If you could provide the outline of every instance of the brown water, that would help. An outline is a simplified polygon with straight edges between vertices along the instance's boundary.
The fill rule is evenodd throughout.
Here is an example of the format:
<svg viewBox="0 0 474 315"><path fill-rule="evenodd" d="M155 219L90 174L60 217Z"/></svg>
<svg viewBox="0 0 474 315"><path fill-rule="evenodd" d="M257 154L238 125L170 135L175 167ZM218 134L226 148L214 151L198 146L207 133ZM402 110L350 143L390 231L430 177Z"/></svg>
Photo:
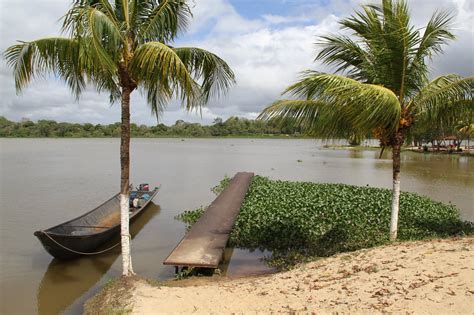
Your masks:
<svg viewBox="0 0 474 315"><path fill-rule="evenodd" d="M82 313L82 303L111 278L120 275L119 250L93 258L85 258L65 263L54 260L44 250L32 233L38 229L44 229L75 217L93 208L118 191L119 177L119 139L0 139L1 162L0 167L0 220L1 224L0 255L0 314L54 314L62 311L66 313ZM322 149L321 143L311 140L193 139L138 139L132 141L132 159L131 178L134 183L147 182L152 186L161 184L162 188L153 205L132 226L133 235L132 250L135 271L142 276L158 279L173 278L174 269L161 263L185 233L185 225L173 219L175 215L185 210L208 204L215 198L210 188L226 175L232 176L238 171L250 171L273 178L376 186L389 188L391 184L391 160L377 158L378 152ZM441 201L452 202L458 206L464 219L474 221L473 197L474 177L474 160L467 157L402 153L402 190L417 192ZM230 276L265 272L266 268L259 259L263 254L234 249L225 253L230 259L222 266Z"/></svg>

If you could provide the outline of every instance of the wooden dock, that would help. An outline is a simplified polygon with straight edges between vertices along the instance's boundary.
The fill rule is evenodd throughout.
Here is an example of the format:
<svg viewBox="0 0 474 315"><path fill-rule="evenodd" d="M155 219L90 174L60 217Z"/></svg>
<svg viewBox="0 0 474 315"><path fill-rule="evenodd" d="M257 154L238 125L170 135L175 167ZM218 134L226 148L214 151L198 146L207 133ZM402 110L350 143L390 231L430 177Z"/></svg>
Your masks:
<svg viewBox="0 0 474 315"><path fill-rule="evenodd" d="M192 227L189 231L165 260L163 264L167 265L180 266L212 268L217 268L222 256L235 221L254 174L246 172L238 172L225 189L211 204L196 223Z"/></svg>

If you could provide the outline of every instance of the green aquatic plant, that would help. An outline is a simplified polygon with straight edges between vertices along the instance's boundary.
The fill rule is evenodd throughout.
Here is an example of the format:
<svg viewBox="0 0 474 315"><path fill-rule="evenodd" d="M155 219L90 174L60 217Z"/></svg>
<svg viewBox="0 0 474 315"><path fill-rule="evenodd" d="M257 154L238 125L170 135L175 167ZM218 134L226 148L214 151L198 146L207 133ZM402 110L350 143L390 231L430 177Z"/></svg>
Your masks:
<svg viewBox="0 0 474 315"><path fill-rule="evenodd" d="M189 230L193 224L197 222L198 218L199 219L206 209L207 208L202 206L198 208L193 210L187 210L182 213L179 214L174 217L175 219L183 222L186 223L186 230ZM218 195L227 187L231 180L231 178L226 175L225 175L224 179L220 181L218 185L210 189L216 195Z"/></svg>
<svg viewBox="0 0 474 315"><path fill-rule="evenodd" d="M206 209L202 206L198 208L193 210L187 210L182 213L179 214L174 217L175 219L183 222L186 223L186 229L189 230L192 225L197 222L197 220L201 217L205 210Z"/></svg>
<svg viewBox="0 0 474 315"><path fill-rule="evenodd" d="M272 255L266 258L267 263L273 266L284 268L309 259L386 244L389 240L387 221L391 214L391 191L387 189L354 186L341 184L327 184L273 180L259 176L254 176L230 237L230 244L237 247L271 251ZM399 240L413 240L469 234L473 233L473 224L460 220L458 209L452 205L434 201L429 198L412 193L402 192L400 199L401 208ZM196 220L203 213L201 208L195 211L188 211L182 216Z"/></svg>
<svg viewBox="0 0 474 315"><path fill-rule="evenodd" d="M226 175L225 175L223 180L220 181L218 185L212 188L211 191L216 195L218 195L223 192L223 190L227 187L231 180L231 178Z"/></svg>

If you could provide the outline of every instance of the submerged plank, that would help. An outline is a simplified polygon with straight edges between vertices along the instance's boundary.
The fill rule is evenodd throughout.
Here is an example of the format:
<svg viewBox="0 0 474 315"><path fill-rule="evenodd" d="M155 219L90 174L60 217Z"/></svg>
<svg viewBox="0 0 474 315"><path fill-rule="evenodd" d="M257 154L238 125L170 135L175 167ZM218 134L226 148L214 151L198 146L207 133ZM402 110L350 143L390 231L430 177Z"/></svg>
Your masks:
<svg viewBox="0 0 474 315"><path fill-rule="evenodd" d="M246 172L239 172L234 177L226 188L211 204L199 219L165 260L163 264L167 265L197 267L216 268L222 258L223 252L225 248L231 231L251 181L254 174Z"/></svg>

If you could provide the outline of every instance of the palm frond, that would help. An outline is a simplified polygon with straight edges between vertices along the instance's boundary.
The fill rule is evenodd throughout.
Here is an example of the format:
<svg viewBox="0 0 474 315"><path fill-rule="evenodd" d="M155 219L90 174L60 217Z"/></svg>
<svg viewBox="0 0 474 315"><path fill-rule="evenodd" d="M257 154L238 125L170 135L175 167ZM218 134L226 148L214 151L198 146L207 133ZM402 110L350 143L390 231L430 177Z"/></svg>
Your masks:
<svg viewBox="0 0 474 315"><path fill-rule="evenodd" d="M88 82L92 83L98 92L107 91L116 99L119 93L116 77L104 71L102 67L94 61L94 56L91 52L92 39L88 38L83 38L80 40L58 37L45 38L30 42L21 42L8 48L5 52L5 56L7 63L13 70L17 92L21 92L24 87L30 83L30 81L36 77L43 77L49 74L53 74L64 80L70 88L74 96L78 98Z"/></svg>
<svg viewBox="0 0 474 315"><path fill-rule="evenodd" d="M129 29L130 29L130 19L129 4L129 0L122 0L122 7L123 15L125 22L126 28Z"/></svg>
<svg viewBox="0 0 474 315"><path fill-rule="evenodd" d="M436 12L425 27L423 35L418 40L417 47L411 52L412 58L407 70L407 77L411 79L415 92L413 95L419 92L420 89L428 83L428 79L427 75L428 71L427 61L426 59L430 58L434 55L442 53L442 46L450 40L455 39L455 36L451 33L452 19L452 15L447 11L440 12Z"/></svg>
<svg viewBox="0 0 474 315"><path fill-rule="evenodd" d="M45 38L29 42L21 42L8 48L5 52L5 56L7 63L13 70L17 92L21 92L24 87L34 78L38 76L43 76L50 72L64 79L76 97L78 97L85 87L85 81L84 70L80 62L78 62L81 58L81 50L78 41L68 38L54 37L52 38Z"/></svg>
<svg viewBox="0 0 474 315"><path fill-rule="evenodd" d="M422 117L430 122L435 123L444 120L453 120L458 116L458 112L464 109L473 109L474 105L474 77L463 78L457 75L452 74L439 77L432 81L415 96L408 107L417 117Z"/></svg>
<svg viewBox="0 0 474 315"><path fill-rule="evenodd" d="M121 56L121 52L119 48L121 47L124 40L120 32L112 21L101 11L95 8L90 8L88 11L88 29L90 32L90 36L93 40L92 42L96 55L104 68L111 72L115 72L117 68L117 62Z"/></svg>
<svg viewBox="0 0 474 315"><path fill-rule="evenodd" d="M330 104L335 111L339 113L344 113L346 120L351 122L356 129L365 130L369 130L379 127L383 127L389 129L397 129L401 111L401 107L396 95L390 90L381 86L369 84L364 84L352 79L336 75L327 74L310 71L306 71L300 81L287 88L285 92L298 98L302 99L319 101L325 104Z"/></svg>
<svg viewBox="0 0 474 315"><path fill-rule="evenodd" d="M266 108L261 112L257 119L269 121L273 121L279 124L283 124L290 121L300 127L306 134L327 139L332 138L348 138L354 129L344 113L342 108L317 100L279 100Z"/></svg>
<svg viewBox="0 0 474 315"><path fill-rule="evenodd" d="M348 76L354 79L365 81L367 77L367 69L373 68L373 63L371 60L371 56L356 42L348 36L333 36L323 36L320 41L316 43L317 46L321 46L322 48L316 57L314 61L321 60L326 64L336 66L336 73L342 73L347 72Z"/></svg>
<svg viewBox="0 0 474 315"><path fill-rule="evenodd" d="M442 45L446 44L447 41L456 39L454 35L451 31L453 16L449 11L442 11L440 12L435 12L426 26L424 33L420 40L418 48L416 52L416 60L421 60L426 57L432 57L433 55L442 53Z"/></svg>
<svg viewBox="0 0 474 315"><path fill-rule="evenodd" d="M219 96L227 91L235 82L235 77L233 72L226 62L216 55L203 49L188 47L181 48L174 48L174 50L188 70L189 73L193 76L195 81L200 83L200 89L204 104L208 102L210 98Z"/></svg>
<svg viewBox="0 0 474 315"><path fill-rule="evenodd" d="M133 77L144 90L147 91L148 99L153 112L158 115L163 103L168 101L172 96L178 96L185 104L186 109L190 110L200 108L201 104L199 86L193 79L186 66L173 49L159 42L149 42L137 48L130 64L129 70Z"/></svg>
<svg viewBox="0 0 474 315"><path fill-rule="evenodd" d="M98 0L99 2L96 7L97 8L107 16L114 24L117 30L121 30L121 23L115 12L114 8L110 3L108 0Z"/></svg>
<svg viewBox="0 0 474 315"><path fill-rule="evenodd" d="M338 71L349 70L348 76L364 82L382 85L392 90L400 99L402 103L419 90L425 82L426 69L420 68L415 76L410 73L416 70L412 65L420 40L419 32L410 25L410 16L406 1L383 0L381 5L367 5L350 17L341 21L342 27L353 32L352 37L336 36L324 37L321 43L324 47L318 57L328 63L336 65Z"/></svg>
<svg viewBox="0 0 474 315"><path fill-rule="evenodd" d="M142 20L136 34L139 43L143 43L147 41L159 41L163 43L167 43L175 39L178 34L187 28L189 20L192 16L190 9L186 1L180 0L164 0L159 2L158 6L149 7L150 11Z"/></svg>
<svg viewBox="0 0 474 315"><path fill-rule="evenodd" d="M121 34L120 25L117 16L115 15L113 7L105 0L99 0L94 6L88 5L82 5L73 6L68 12L64 18L63 27L63 31L71 34L69 35L80 41L82 39L92 39L90 48L91 48L90 54L94 54L93 58L102 66L103 70L114 74L117 70L117 63L121 56L121 48L126 39Z"/></svg>
<svg viewBox="0 0 474 315"><path fill-rule="evenodd" d="M143 20L147 18L152 10L155 3L155 1L132 0L130 4L130 17L131 29L135 32L137 31L141 24Z"/></svg>

